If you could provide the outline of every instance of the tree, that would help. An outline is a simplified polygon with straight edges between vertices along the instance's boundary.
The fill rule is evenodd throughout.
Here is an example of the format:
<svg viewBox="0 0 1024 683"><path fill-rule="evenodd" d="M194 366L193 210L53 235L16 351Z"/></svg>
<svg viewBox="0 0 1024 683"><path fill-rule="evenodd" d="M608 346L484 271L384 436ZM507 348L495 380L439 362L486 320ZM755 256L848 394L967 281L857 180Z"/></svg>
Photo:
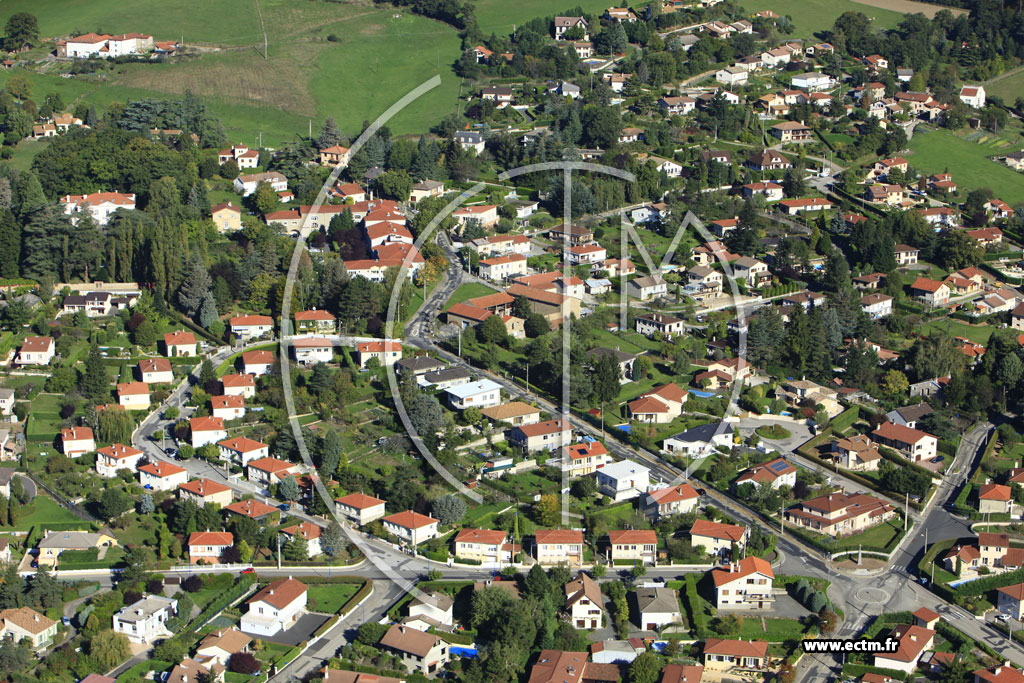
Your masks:
<svg viewBox="0 0 1024 683"><path fill-rule="evenodd" d="M150 346L156 343L157 335L157 329L154 323L148 320L144 320L138 325L133 333L133 340L135 344L145 347Z"/></svg>
<svg viewBox="0 0 1024 683"><path fill-rule="evenodd" d="M16 50L36 44L39 39L39 28L36 16L26 12L17 12L8 19L5 29L4 47L9 50Z"/></svg>
<svg viewBox="0 0 1024 683"><path fill-rule="evenodd" d="M328 117L325 121L315 141L318 151L341 143L343 139L342 132L332 117Z"/></svg>
<svg viewBox="0 0 1024 683"><path fill-rule="evenodd" d="M99 498L97 511L101 517L107 520L112 520L118 517L125 512L134 506L130 497L122 488L114 486L107 486L103 491Z"/></svg>
<svg viewBox="0 0 1024 683"><path fill-rule="evenodd" d="M534 564L528 573L524 582L525 591L526 595L532 598L539 599L549 595L551 591L551 582L547 574L541 566Z"/></svg>
<svg viewBox="0 0 1024 683"><path fill-rule="evenodd" d="M940 236L937 252L938 259L943 268L950 270L956 270L977 265L982 259L984 255L984 249L962 229L945 229Z"/></svg>
<svg viewBox="0 0 1024 683"><path fill-rule="evenodd" d="M140 500L140 510L141 514L148 515L152 514L155 510L153 498L151 494L144 494Z"/></svg>
<svg viewBox="0 0 1024 683"><path fill-rule="evenodd" d="M547 319L542 315L538 313L531 313L525 318L524 328L525 334L531 338L535 338L545 334L551 331L550 325Z"/></svg>
<svg viewBox="0 0 1024 683"><path fill-rule="evenodd" d="M503 321L499 315L490 315L481 323L477 327L477 337L482 343L492 345L503 345L506 343L508 336L507 330Z"/></svg>
<svg viewBox="0 0 1024 683"><path fill-rule="evenodd" d="M261 666L260 661L253 654L246 652L238 652L231 655L229 662L228 667L231 672L248 675L254 675L260 672Z"/></svg>
<svg viewBox="0 0 1024 683"><path fill-rule="evenodd" d="M278 201L278 196L269 183L262 181L257 184L256 189L252 195L252 204L258 213L265 215L271 212L276 208Z"/></svg>
<svg viewBox="0 0 1024 683"><path fill-rule="evenodd" d="M89 641L89 653L91 658L98 663L101 669L105 671L112 669L122 662L130 658L132 653L130 643L125 635L108 629L98 633Z"/></svg>
<svg viewBox="0 0 1024 683"><path fill-rule="evenodd" d="M390 628L386 625L375 622L367 622L360 625L357 631L356 638L357 642L364 645L377 645Z"/></svg>
<svg viewBox="0 0 1024 683"><path fill-rule="evenodd" d="M62 586L49 572L45 565L41 564L31 579L25 598L27 604L45 610L62 604Z"/></svg>
<svg viewBox="0 0 1024 683"><path fill-rule="evenodd" d="M102 441L110 443L129 443L131 439L131 434L133 427L132 419L125 410L112 409L106 410L99 414L96 436Z"/></svg>
<svg viewBox="0 0 1024 683"><path fill-rule="evenodd" d="M346 545L343 529L337 521L333 521L322 531L321 538L321 547L326 554L333 559L336 559L343 551Z"/></svg>
<svg viewBox="0 0 1024 683"><path fill-rule="evenodd" d="M307 542L305 538L296 533L293 538L286 543L283 549L284 558L289 561L300 561L308 559L309 555Z"/></svg>
<svg viewBox="0 0 1024 683"><path fill-rule="evenodd" d="M403 170L389 170L379 176L375 182L378 194L383 198L398 201L406 201L412 192L413 180L409 173Z"/></svg>
<svg viewBox="0 0 1024 683"><path fill-rule="evenodd" d="M124 568L119 576L120 581L130 585L143 579L155 566L152 552L148 547L140 546L133 546L128 548L124 556Z"/></svg>
<svg viewBox="0 0 1024 683"><path fill-rule="evenodd" d="M901 395L905 393L909 387L908 379L904 373L895 369L893 369L886 372L882 380L881 384L883 391L892 396Z"/></svg>
<svg viewBox="0 0 1024 683"><path fill-rule="evenodd" d="M18 643L12 638L5 638L0 641L0 669L9 672L22 672L27 671L33 659L33 654L31 645L29 639L23 639Z"/></svg>
<svg viewBox="0 0 1024 683"><path fill-rule="evenodd" d="M433 396L421 392L417 394L409 408L409 418L420 437L428 440L432 438L436 440L437 433L444 428L444 412L438 400Z"/></svg>
<svg viewBox="0 0 1024 683"><path fill-rule="evenodd" d="M110 384L102 354L97 344L92 344L85 362L85 369L79 384L79 388L82 394L91 399L98 401L104 401L110 397Z"/></svg>
<svg viewBox="0 0 1024 683"><path fill-rule="evenodd" d="M553 494L544 494L534 506L534 511L537 522L542 526L547 527L551 527L557 525L561 518L561 509L558 497Z"/></svg>
<svg viewBox="0 0 1024 683"><path fill-rule="evenodd" d="M297 479L293 476L288 476L282 479L278 487L278 493L281 498L286 501L291 502L298 500L301 494L301 491Z"/></svg>
<svg viewBox="0 0 1024 683"><path fill-rule="evenodd" d="M587 499L593 496L597 491L597 483L595 478L590 476L585 476L577 479L573 484L571 488L571 494L578 499Z"/></svg>
<svg viewBox="0 0 1024 683"><path fill-rule="evenodd" d="M460 522L465 514L467 507L465 502L461 497L454 495L448 495L439 498L434 501L432 505L432 512L439 520L443 525L452 525Z"/></svg>
<svg viewBox="0 0 1024 683"><path fill-rule="evenodd" d="M645 652L640 655L630 664L628 678L629 683L654 683L660 679L661 661L657 655L651 652Z"/></svg>
<svg viewBox="0 0 1024 683"><path fill-rule="evenodd" d="M196 254L189 262L181 287L178 292L178 303L184 313L190 317L194 317L198 313L206 295L210 292L212 281L205 266Z"/></svg>
<svg viewBox="0 0 1024 683"><path fill-rule="evenodd" d="M601 353L594 365L592 380L594 400L602 404L614 401L618 395L621 388L621 368L613 352Z"/></svg>

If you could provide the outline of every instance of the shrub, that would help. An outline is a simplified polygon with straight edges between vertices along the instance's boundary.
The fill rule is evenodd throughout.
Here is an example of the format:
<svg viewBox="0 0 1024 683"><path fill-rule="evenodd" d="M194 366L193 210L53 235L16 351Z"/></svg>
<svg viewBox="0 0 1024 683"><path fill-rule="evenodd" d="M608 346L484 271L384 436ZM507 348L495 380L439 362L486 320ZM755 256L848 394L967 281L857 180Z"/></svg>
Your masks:
<svg viewBox="0 0 1024 683"><path fill-rule="evenodd" d="M231 656L229 662L229 669L231 672L250 675L254 675L260 671L260 662L253 654L245 652L238 652Z"/></svg>
<svg viewBox="0 0 1024 683"><path fill-rule="evenodd" d="M194 593L203 589L204 585L201 577L197 575L191 575L181 582L181 587L185 592Z"/></svg>
<svg viewBox="0 0 1024 683"><path fill-rule="evenodd" d="M815 591L810 597L807 605L809 610L815 613L819 613L829 603L826 597L821 591Z"/></svg>

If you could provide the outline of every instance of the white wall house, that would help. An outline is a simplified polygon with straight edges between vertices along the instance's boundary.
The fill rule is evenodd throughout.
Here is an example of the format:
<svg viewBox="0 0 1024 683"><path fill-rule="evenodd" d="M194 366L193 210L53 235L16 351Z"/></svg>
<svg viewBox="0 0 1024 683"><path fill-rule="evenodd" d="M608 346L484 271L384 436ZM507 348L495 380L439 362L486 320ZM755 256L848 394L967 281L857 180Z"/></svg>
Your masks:
<svg viewBox="0 0 1024 683"><path fill-rule="evenodd" d="M174 615L177 607L177 600L153 595L144 597L131 605L125 607L113 615L113 632L125 635L131 643L142 644L150 644L160 637L171 635L166 628L166 623L169 618Z"/></svg>
<svg viewBox="0 0 1024 683"><path fill-rule="evenodd" d="M244 632L264 636L272 636L292 626L305 611L308 596L306 585L290 577L272 582L257 593L246 602L248 609L247 613L241 617L240 626Z"/></svg>
<svg viewBox="0 0 1024 683"><path fill-rule="evenodd" d="M600 492L610 497L616 502L637 497L646 492L650 485L649 476L649 470L645 467L629 460L623 460L606 465L596 472L598 487Z"/></svg>

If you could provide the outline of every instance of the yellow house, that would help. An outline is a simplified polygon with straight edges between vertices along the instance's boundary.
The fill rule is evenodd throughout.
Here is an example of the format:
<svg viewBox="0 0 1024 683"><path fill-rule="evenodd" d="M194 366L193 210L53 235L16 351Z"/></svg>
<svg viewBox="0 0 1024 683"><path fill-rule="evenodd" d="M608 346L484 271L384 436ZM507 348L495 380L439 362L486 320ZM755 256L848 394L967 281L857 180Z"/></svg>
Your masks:
<svg viewBox="0 0 1024 683"><path fill-rule="evenodd" d="M83 550L94 548L112 547L118 545L117 540L109 529L104 528L97 532L77 531L50 531L38 544L39 553L38 562L42 565L55 566L60 554L67 550Z"/></svg>
<svg viewBox="0 0 1024 683"><path fill-rule="evenodd" d="M219 232L233 232L241 229L241 209L230 202L225 202L211 207L213 221Z"/></svg>

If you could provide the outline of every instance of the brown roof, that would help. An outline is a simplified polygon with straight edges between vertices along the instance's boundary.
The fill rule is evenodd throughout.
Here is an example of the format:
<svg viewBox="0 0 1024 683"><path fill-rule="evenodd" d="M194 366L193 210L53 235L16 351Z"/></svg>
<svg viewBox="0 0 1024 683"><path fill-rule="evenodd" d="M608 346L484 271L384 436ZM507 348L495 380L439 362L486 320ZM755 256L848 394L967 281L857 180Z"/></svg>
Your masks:
<svg viewBox="0 0 1024 683"><path fill-rule="evenodd" d="M608 532L609 542L612 544L635 544L640 545L644 544L653 545L657 545L657 535L655 531L651 530L645 530L634 529L630 530L612 530Z"/></svg>
<svg viewBox="0 0 1024 683"><path fill-rule="evenodd" d="M362 493L353 493L336 499L336 502L359 510L373 507L385 503L385 501Z"/></svg>
<svg viewBox="0 0 1024 683"><path fill-rule="evenodd" d="M274 356L270 351L264 350L255 350L242 353L242 360L245 365L256 364L272 364L274 361Z"/></svg>
<svg viewBox="0 0 1024 683"><path fill-rule="evenodd" d="M729 655L741 657L754 657L763 658L767 656L768 643L761 641L732 640L708 638L704 647L704 654L714 654Z"/></svg>
<svg viewBox="0 0 1024 683"><path fill-rule="evenodd" d="M139 467L140 472L141 471L157 477L162 478L186 472L185 468L163 461L157 461L148 463Z"/></svg>
<svg viewBox="0 0 1024 683"><path fill-rule="evenodd" d="M324 667L321 671L324 683L402 683L401 679L382 676L376 674L362 673L344 670L334 669Z"/></svg>
<svg viewBox="0 0 1024 683"><path fill-rule="evenodd" d="M259 602L265 602L279 609L283 609L307 591L307 586L303 583L290 577L286 579L281 579L271 583L258 592L245 603L250 605Z"/></svg>
<svg viewBox="0 0 1024 683"><path fill-rule="evenodd" d="M530 437L571 430L571 426L567 420L549 420L528 425L521 425L518 428L523 435Z"/></svg>
<svg viewBox="0 0 1024 683"><path fill-rule="evenodd" d="M223 376L221 380L223 387L241 387L254 386L254 376L249 374L229 374Z"/></svg>
<svg viewBox="0 0 1024 683"><path fill-rule="evenodd" d="M741 525L735 525L709 521L702 519L696 519L689 532L691 536L696 535L705 536L729 540L735 542L741 541L746 531L746 527Z"/></svg>
<svg viewBox="0 0 1024 683"><path fill-rule="evenodd" d="M267 445L246 437L240 436L218 442L218 445L237 452L244 453L255 451L263 448L267 448Z"/></svg>
<svg viewBox="0 0 1024 683"><path fill-rule="evenodd" d="M195 479L180 485L178 489L183 489L200 497L204 497L230 490L229 487L209 479Z"/></svg>
<svg viewBox="0 0 1024 683"><path fill-rule="evenodd" d="M401 624L394 624L380 641L380 645L395 650L415 655L421 658L427 656L440 639L439 637Z"/></svg>
<svg viewBox="0 0 1024 683"><path fill-rule="evenodd" d="M283 533L292 536L300 536L306 540L311 540L320 538L322 534L322 530L320 526L308 521L305 521L300 524L281 529Z"/></svg>
<svg viewBox="0 0 1024 683"><path fill-rule="evenodd" d="M564 588L566 596L567 606L573 604L584 596L590 599L592 603L599 607L603 606L603 600L600 588L596 581L585 573L581 572L576 579L566 584Z"/></svg>
<svg viewBox="0 0 1024 683"><path fill-rule="evenodd" d="M386 517L382 520L407 529L418 529L429 525L438 523L437 519L410 510L406 510Z"/></svg>
<svg viewBox="0 0 1024 683"><path fill-rule="evenodd" d="M193 333L182 330L164 334L164 341L166 346L196 344L196 340Z"/></svg>
<svg viewBox="0 0 1024 683"><path fill-rule="evenodd" d="M507 536L505 531L499 530L464 528L457 535L454 539L455 543L475 543L491 545L495 545L504 543Z"/></svg>
<svg viewBox="0 0 1024 683"><path fill-rule="evenodd" d="M543 650L531 670L528 683L577 683L581 680L587 663L588 653L584 652L571 652L555 650Z"/></svg>
<svg viewBox="0 0 1024 683"><path fill-rule="evenodd" d="M880 657L905 662L912 662L916 660L935 635L935 631L914 625L901 624L892 629L891 636L899 640L899 648L896 653L875 654L876 660Z"/></svg>
<svg viewBox="0 0 1024 683"><path fill-rule="evenodd" d="M520 401L512 401L480 410L482 414L490 419L497 421L539 413L539 409Z"/></svg>
<svg viewBox="0 0 1024 683"><path fill-rule="evenodd" d="M774 573L769 562L756 556L748 556L736 563L731 563L723 567L718 567L712 570L713 584L717 587L745 577L755 573L761 573L774 580Z"/></svg>
<svg viewBox="0 0 1024 683"><path fill-rule="evenodd" d="M1012 585L998 588L998 592L1002 593L1019 601L1024 601L1024 582Z"/></svg>
<svg viewBox="0 0 1024 683"><path fill-rule="evenodd" d="M150 391L148 383L142 382L130 382L126 383L121 383L117 384L117 393L120 395L138 395L149 394Z"/></svg>
<svg viewBox="0 0 1024 683"><path fill-rule="evenodd" d="M535 533L535 540L538 545L543 544L583 544L583 536L582 531L561 529L549 529L547 530L537 530Z"/></svg>
<svg viewBox="0 0 1024 683"><path fill-rule="evenodd" d="M987 533L978 533L978 541L980 546L1009 547L1009 537L1007 534Z"/></svg>
<svg viewBox="0 0 1024 683"><path fill-rule="evenodd" d="M292 463L268 456L255 459L249 462L247 467L255 469L273 474L288 471L296 466Z"/></svg>
<svg viewBox="0 0 1024 683"><path fill-rule="evenodd" d="M30 633L35 634L41 633L56 624L56 622L28 607L20 607L18 608L11 608L0 611L0 621L9 622Z"/></svg>
<svg viewBox="0 0 1024 683"><path fill-rule="evenodd" d="M188 546L199 545L222 546L229 546L233 544L233 535L229 532L220 532L205 531L201 532L194 532L189 535Z"/></svg>
<svg viewBox="0 0 1024 683"><path fill-rule="evenodd" d="M699 497L697 491L688 483L684 483L679 485L655 490L649 492L650 497L658 504L664 504L682 500L687 500Z"/></svg>
<svg viewBox="0 0 1024 683"><path fill-rule="evenodd" d="M662 674L660 683L701 683L704 667L697 665L669 664L662 669Z"/></svg>
<svg viewBox="0 0 1024 683"><path fill-rule="evenodd" d="M232 654L242 651L252 642L252 638L240 631L234 628L229 628L212 631L199 643L198 650L215 647Z"/></svg>
<svg viewBox="0 0 1024 683"><path fill-rule="evenodd" d="M991 483L983 485L980 489L979 494L979 500L1009 501L1011 498L1011 488L1005 485Z"/></svg>
<svg viewBox="0 0 1024 683"><path fill-rule="evenodd" d="M277 508L253 499L248 499L235 502L225 508L227 510L233 513L256 519L278 512Z"/></svg>
<svg viewBox="0 0 1024 683"><path fill-rule="evenodd" d="M172 368L169 360L165 358L154 358L150 359L143 359L139 361L139 365L140 371L144 373L151 372L162 372L171 371Z"/></svg>

